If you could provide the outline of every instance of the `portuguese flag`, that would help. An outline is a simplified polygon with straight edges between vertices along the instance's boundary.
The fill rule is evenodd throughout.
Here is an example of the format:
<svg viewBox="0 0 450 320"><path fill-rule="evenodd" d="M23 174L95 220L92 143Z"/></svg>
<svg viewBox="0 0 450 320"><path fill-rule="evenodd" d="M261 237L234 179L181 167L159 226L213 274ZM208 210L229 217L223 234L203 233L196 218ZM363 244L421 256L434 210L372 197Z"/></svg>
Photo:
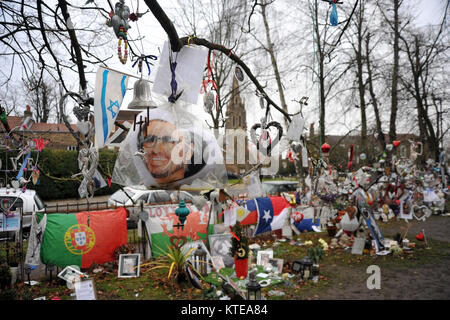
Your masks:
<svg viewBox="0 0 450 320"><path fill-rule="evenodd" d="M52 264L62 268L71 265L77 265L81 268L87 268L94 263L101 264L115 260L113 251L122 245L127 243L127 221L126 223L127 212L125 208L121 207L113 210L93 211L80 212L75 214L47 214L47 221L41 247L41 261L45 264ZM38 214L38 220L39 222L44 214Z"/></svg>

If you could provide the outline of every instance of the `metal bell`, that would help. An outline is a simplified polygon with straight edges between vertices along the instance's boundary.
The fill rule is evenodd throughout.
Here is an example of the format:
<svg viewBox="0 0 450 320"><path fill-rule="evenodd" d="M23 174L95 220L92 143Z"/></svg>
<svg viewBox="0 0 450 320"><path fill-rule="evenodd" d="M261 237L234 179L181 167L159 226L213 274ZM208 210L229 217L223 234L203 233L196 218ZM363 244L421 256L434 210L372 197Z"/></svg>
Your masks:
<svg viewBox="0 0 450 320"><path fill-rule="evenodd" d="M128 108L129 109L146 109L147 107L154 108L156 107L156 105L152 99L151 97L151 93L150 86L147 80L139 79L134 83L133 100L129 103Z"/></svg>

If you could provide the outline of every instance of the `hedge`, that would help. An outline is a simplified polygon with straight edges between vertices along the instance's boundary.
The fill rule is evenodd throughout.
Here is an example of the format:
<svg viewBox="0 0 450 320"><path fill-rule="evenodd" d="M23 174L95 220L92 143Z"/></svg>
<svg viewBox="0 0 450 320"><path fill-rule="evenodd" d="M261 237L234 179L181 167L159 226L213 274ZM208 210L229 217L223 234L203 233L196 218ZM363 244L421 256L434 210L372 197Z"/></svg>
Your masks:
<svg viewBox="0 0 450 320"><path fill-rule="evenodd" d="M72 179L72 175L79 173L78 163L77 159L78 155L77 151L43 149L39 156L38 166L41 171L39 182L36 186L30 187L35 190L43 200L51 200L73 198L79 198L78 189L82 179L81 175L78 177L79 181ZM99 164L98 168L106 182L106 174L111 177L118 152L105 149L99 150ZM106 195L111 194L118 190L119 186L111 183L111 187L107 186L103 188L96 190L95 195Z"/></svg>

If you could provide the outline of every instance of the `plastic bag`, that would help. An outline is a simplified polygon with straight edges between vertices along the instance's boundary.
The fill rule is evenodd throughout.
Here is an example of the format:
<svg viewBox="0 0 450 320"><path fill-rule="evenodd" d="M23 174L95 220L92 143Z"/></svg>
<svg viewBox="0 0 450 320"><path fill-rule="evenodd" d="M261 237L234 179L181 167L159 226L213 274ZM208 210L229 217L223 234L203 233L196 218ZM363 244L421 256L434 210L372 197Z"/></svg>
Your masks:
<svg viewBox="0 0 450 320"><path fill-rule="evenodd" d="M227 184L227 176L222 153L214 135L207 128L203 128L202 123L193 115L188 112L186 106L180 103L164 103L159 107L149 110L148 117L146 110L137 116L137 123L131 128L120 148L119 155L116 161L112 178L112 182L125 186L136 185L144 185L148 188L155 187L163 189L186 187L205 189L222 188Z"/></svg>

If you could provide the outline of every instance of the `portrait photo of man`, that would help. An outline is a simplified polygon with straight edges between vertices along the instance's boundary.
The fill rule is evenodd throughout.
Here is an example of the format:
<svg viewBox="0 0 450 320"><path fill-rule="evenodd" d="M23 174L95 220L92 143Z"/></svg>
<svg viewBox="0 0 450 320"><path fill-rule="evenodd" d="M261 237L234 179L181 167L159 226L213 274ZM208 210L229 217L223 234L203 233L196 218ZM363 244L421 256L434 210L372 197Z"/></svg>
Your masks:
<svg viewBox="0 0 450 320"><path fill-rule="evenodd" d="M148 111L144 111L137 117L145 120L131 128L124 142L116 162L113 178L113 182L125 185L144 185L148 187L154 187L169 188L186 185L205 180L226 181L226 172L221 151L213 134L207 130L193 124L189 125L189 117L185 114L179 114L168 108L155 108ZM183 120L183 126L179 123Z"/></svg>
<svg viewBox="0 0 450 320"><path fill-rule="evenodd" d="M203 160L199 163L192 165L192 160L194 153L194 141L191 141L190 132L179 130L175 125L169 122L161 120L150 120L148 126L142 128L139 145L140 149L144 151L145 155L145 163L147 168L157 184L167 184L184 178L198 171L206 165Z"/></svg>

